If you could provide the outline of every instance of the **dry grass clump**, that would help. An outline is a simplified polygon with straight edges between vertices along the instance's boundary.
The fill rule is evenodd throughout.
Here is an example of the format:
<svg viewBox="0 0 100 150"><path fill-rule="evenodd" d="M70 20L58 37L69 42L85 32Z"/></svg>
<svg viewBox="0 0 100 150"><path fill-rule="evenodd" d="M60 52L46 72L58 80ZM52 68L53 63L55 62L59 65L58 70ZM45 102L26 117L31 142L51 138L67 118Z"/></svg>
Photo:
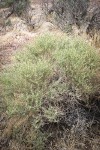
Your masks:
<svg viewBox="0 0 100 150"><path fill-rule="evenodd" d="M33 45L27 47L25 51L21 52L15 56L14 64L10 66L1 73L1 84L3 88L1 96L7 105L7 113L10 118L14 117L19 116L18 121L14 125L11 130L12 131L10 136L12 140L8 139L9 146L13 145L11 140L16 141L17 145L20 145L23 150L35 149L38 150L50 149L51 148L55 150L59 149L60 150L66 149L70 150L74 149L80 149L88 147L87 142L92 143L88 140L91 135L90 128L93 124L92 122L93 116L97 121L98 117L94 115L94 108L88 108L89 102L89 98L91 94L99 90L100 86L100 82L97 75L100 71L100 58L98 54L85 42L80 39L76 39L73 37L68 38L65 36L63 37L55 36L51 34L47 34L38 38ZM94 100L93 103L96 103L97 101ZM56 143L62 143L60 145ZM26 116L28 116L26 120ZM5 137L2 138L5 139Z"/></svg>

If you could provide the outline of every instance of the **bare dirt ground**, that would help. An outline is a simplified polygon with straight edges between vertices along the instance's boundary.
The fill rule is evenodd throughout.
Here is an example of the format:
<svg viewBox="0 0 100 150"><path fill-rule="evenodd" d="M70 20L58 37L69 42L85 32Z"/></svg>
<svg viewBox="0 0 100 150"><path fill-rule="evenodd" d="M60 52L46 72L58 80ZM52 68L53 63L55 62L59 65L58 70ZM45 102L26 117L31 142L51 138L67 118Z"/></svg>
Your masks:
<svg viewBox="0 0 100 150"><path fill-rule="evenodd" d="M25 44L29 42L35 35L35 33L25 32L12 31L12 32L5 34L7 35L0 36L0 68L2 65L2 67L6 64L10 63L11 59L11 56L17 51L19 50L17 49L20 49L25 46Z"/></svg>

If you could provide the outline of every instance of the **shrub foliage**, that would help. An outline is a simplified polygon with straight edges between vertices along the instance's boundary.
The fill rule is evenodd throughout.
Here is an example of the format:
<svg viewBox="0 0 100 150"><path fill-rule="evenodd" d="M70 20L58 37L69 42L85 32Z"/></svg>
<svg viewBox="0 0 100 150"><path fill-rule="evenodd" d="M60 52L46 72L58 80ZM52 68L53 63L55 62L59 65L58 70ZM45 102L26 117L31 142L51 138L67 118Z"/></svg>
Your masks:
<svg viewBox="0 0 100 150"><path fill-rule="evenodd" d="M63 36L61 37L48 34L38 38L33 45L29 46L22 52L16 55L14 60L14 64L9 66L1 74L2 96L7 105L7 112L10 117L14 115L20 116L22 120L28 115L28 118L17 125L14 126L12 136L19 143L27 145L27 150L31 147L35 149L44 150L47 143L53 140L59 143L55 136L59 137L61 141L60 135L64 138L64 134L66 131L66 135L65 139L66 143L66 148L73 143L68 143L68 139L72 138L72 141L77 142L77 140L84 143L83 138L88 139L84 136L87 136L86 131L88 127L87 124L86 111L85 109L79 107L78 104L80 101L88 104L89 95L95 91L99 90L100 86L100 82L97 75L100 73L100 58L93 48L91 47L85 42L79 39ZM68 130L66 129L71 129L69 135ZM74 135L73 137L72 132Z"/></svg>

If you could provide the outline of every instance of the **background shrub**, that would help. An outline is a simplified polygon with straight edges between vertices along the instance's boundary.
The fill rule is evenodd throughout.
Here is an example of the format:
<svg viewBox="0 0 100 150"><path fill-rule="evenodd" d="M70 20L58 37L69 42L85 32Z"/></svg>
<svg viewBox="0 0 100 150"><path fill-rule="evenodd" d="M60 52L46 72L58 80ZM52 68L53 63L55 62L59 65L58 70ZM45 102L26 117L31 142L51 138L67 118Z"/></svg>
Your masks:
<svg viewBox="0 0 100 150"><path fill-rule="evenodd" d="M0 4L0 8L11 7L12 11L12 13L14 13L18 15L19 16L24 12L22 11L26 11L26 9L29 5L29 1L27 0L4 0L6 1L1 1Z"/></svg>
<svg viewBox="0 0 100 150"><path fill-rule="evenodd" d="M87 9L89 4L89 0L69 0L71 1L67 0L53 0L52 5L52 7L49 11L49 13L52 13L52 11L54 15L53 16L55 19L58 26L62 29L68 31L66 30L70 31L71 30L71 26L74 24L76 24L79 28L85 21L86 16L87 12Z"/></svg>

